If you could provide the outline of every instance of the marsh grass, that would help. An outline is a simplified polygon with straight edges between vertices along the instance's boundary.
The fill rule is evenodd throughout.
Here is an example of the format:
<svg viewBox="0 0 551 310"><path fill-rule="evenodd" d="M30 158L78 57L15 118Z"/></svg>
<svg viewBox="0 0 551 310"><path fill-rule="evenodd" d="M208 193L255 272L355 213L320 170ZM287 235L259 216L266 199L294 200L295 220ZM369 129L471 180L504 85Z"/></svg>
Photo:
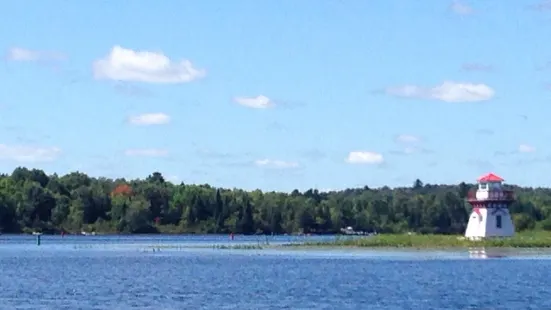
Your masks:
<svg viewBox="0 0 551 310"><path fill-rule="evenodd" d="M374 236L364 237L336 237L333 241L317 242L307 242L299 244L288 244L285 246L320 247L354 247L367 248L371 247L376 248L386 247L391 248L467 248L471 247L528 248L547 248L551 247L551 232L524 232L508 238L494 238L475 241L466 239L462 236L456 235L429 235L407 234L382 234Z"/></svg>

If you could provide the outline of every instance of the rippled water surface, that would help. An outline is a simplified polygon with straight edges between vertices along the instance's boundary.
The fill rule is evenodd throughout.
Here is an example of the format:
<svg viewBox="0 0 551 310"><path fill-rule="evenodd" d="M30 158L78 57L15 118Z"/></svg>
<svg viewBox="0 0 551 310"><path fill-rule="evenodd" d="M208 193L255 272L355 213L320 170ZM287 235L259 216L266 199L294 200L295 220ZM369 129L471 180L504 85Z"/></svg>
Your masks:
<svg viewBox="0 0 551 310"><path fill-rule="evenodd" d="M126 237L100 236L79 236L75 237L43 236L41 245L37 246L34 236L0 236L0 309L317 309L551 309L551 257L547 252L483 251L432 251L297 249L230 250L212 248L213 244L266 243L266 237L248 237L238 236L231 242L227 236L183 236L179 237L157 236L130 236ZM270 237L268 241L273 244L304 240L296 237ZM501 258L475 259L488 256L498 256Z"/></svg>

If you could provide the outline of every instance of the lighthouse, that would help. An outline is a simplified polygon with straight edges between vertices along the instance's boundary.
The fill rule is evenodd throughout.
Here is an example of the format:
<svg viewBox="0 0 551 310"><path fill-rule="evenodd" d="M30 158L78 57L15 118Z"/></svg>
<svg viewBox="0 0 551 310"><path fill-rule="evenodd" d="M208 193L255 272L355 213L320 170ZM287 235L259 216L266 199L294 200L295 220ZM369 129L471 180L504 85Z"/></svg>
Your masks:
<svg viewBox="0 0 551 310"><path fill-rule="evenodd" d="M469 192L467 200L472 207L472 211L470 216L465 234L465 237L471 239L478 239L492 237L509 237L514 235L515 229L509 211L509 206L515 201L513 192L508 190L503 190L503 179L492 173L480 177L477 181L478 185L476 191Z"/></svg>

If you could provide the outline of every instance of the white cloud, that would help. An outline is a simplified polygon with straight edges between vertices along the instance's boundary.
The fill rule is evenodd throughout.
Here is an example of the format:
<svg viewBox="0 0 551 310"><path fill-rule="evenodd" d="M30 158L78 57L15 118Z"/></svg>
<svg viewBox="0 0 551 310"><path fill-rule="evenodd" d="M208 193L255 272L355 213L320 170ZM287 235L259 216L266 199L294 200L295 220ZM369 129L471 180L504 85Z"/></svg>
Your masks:
<svg viewBox="0 0 551 310"><path fill-rule="evenodd" d="M11 160L19 162L31 163L42 162L48 162L53 161L57 159L61 153L61 149L54 147L37 147L17 145L10 145L0 144L0 159L7 160Z"/></svg>
<svg viewBox="0 0 551 310"><path fill-rule="evenodd" d="M468 15L473 13L473 9L470 6L463 2L458 0L454 0L452 4L451 5L451 9L456 13L462 15Z"/></svg>
<svg viewBox="0 0 551 310"><path fill-rule="evenodd" d="M125 151L125 155L130 156L155 157L163 157L168 155L168 151L163 149L129 149Z"/></svg>
<svg viewBox="0 0 551 310"><path fill-rule="evenodd" d="M298 168L299 164L296 162L278 160L266 159L260 159L262 160L257 160L254 162L256 166L270 168L277 168L281 169L288 168Z"/></svg>
<svg viewBox="0 0 551 310"><path fill-rule="evenodd" d="M133 116L131 116L128 120L130 124L137 125L160 125L169 123L171 119L169 115L162 113L146 113L148 114L144 114Z"/></svg>
<svg viewBox="0 0 551 310"><path fill-rule="evenodd" d="M407 98L426 99L438 100L446 102L477 102L492 99L495 93L493 89L484 84L460 83L456 82L446 81L440 85L432 87L425 87L414 85L406 85L395 87L387 88L386 93L394 96Z"/></svg>
<svg viewBox="0 0 551 310"><path fill-rule="evenodd" d="M237 103L244 106L251 108L259 109L263 109L271 107L275 105L268 97L261 95L260 95L256 97L235 97L234 100Z"/></svg>
<svg viewBox="0 0 551 310"><path fill-rule="evenodd" d="M186 83L204 77L206 74L204 70L196 69L189 60L182 60L178 62L173 61L160 52L136 51L118 46L114 46L106 57L95 61L93 64L93 71L95 79L108 79L122 81L135 81L153 83Z"/></svg>
<svg viewBox="0 0 551 310"><path fill-rule="evenodd" d="M402 134L403 135L399 135L396 137L396 141L400 143L416 143L420 141L420 138L416 136L412 135Z"/></svg>
<svg viewBox="0 0 551 310"><path fill-rule="evenodd" d="M6 59L13 61L31 62L40 61L61 61L65 59L65 55L56 52L46 51L32 50L18 47L14 47L9 49L6 55Z"/></svg>
<svg viewBox="0 0 551 310"><path fill-rule="evenodd" d="M535 152L536 150L536 148L532 146L525 144L520 144L518 150L520 152L524 153L528 153Z"/></svg>
<svg viewBox="0 0 551 310"><path fill-rule="evenodd" d="M353 164L380 164L384 162L384 158L382 154L374 152L368 151L351 151L346 159L346 162Z"/></svg>

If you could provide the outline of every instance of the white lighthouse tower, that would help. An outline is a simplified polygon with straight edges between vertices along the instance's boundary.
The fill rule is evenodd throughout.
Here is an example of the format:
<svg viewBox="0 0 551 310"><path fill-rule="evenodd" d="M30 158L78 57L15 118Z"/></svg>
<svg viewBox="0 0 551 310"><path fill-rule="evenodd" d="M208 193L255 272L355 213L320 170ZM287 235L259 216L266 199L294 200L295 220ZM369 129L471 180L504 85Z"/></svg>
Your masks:
<svg viewBox="0 0 551 310"><path fill-rule="evenodd" d="M470 216L465 234L465 237L471 239L478 239L490 237L509 237L514 235L515 229L509 211L509 206L515 201L514 196L512 191L504 190L502 186L503 179L492 173L479 177L477 190L468 194L468 201L473 207L472 212Z"/></svg>

